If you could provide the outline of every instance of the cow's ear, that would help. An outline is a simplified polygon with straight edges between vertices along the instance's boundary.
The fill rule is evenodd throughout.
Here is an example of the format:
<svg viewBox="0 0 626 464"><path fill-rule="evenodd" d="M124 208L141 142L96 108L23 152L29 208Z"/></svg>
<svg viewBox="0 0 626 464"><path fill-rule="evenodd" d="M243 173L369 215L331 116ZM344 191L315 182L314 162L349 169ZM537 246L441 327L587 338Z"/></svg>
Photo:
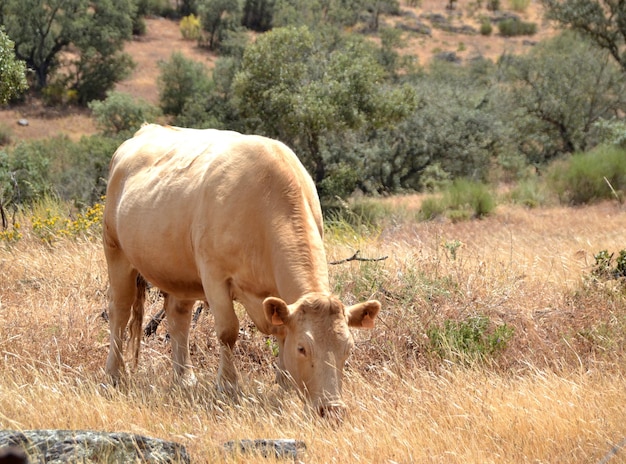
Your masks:
<svg viewBox="0 0 626 464"><path fill-rule="evenodd" d="M290 314L287 304L282 299L275 297L268 297L263 301L263 305L266 319L273 326L279 326L287 324Z"/></svg>
<svg viewBox="0 0 626 464"><path fill-rule="evenodd" d="M376 300L370 300L363 303L359 303L346 308L346 316L348 324L351 327L366 329L370 329L374 327L374 321L382 305Z"/></svg>

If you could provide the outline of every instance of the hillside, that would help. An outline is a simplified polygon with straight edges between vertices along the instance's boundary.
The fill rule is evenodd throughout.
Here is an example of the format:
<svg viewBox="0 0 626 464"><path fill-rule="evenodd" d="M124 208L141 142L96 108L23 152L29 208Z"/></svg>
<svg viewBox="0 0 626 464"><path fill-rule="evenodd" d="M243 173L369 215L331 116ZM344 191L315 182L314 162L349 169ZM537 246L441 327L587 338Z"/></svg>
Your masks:
<svg viewBox="0 0 626 464"><path fill-rule="evenodd" d="M459 0L454 11L446 10L447 0L422 0L420 7L412 8L401 2L401 16L383 16L381 26L399 27L404 32L403 36L406 46L401 50L402 54L416 56L419 64L426 64L437 54L446 53L461 60L468 60L479 55L494 60L504 53L523 53L535 43L552 35L555 31L542 21L542 10L534 1L523 12L515 12L510 8L509 1L503 1L503 11L496 13L484 9L476 10L474 0ZM117 86L118 90L154 103L158 102L157 78L159 61L168 59L175 50L203 63L210 68L216 59L215 55L197 47L196 43L183 40L176 21L160 18L146 18L147 33L127 44L126 49L137 65L132 75ZM74 108L45 108L40 101L31 99L24 104L0 110L0 125L11 128L13 143L23 139L39 139L66 133L73 140L97 132L87 110ZM491 36L483 36L479 33L481 17L497 18L507 14L515 14L525 21L536 22L539 31L534 36L509 38L499 36L495 27ZM19 119L28 119L28 127L16 124Z"/></svg>

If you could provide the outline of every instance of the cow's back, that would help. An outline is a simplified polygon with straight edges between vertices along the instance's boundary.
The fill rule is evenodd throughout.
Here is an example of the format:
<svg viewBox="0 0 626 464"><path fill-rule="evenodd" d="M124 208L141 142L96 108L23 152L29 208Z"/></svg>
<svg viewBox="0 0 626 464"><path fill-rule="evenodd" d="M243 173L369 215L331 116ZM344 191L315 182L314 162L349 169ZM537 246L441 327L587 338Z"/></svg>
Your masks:
<svg viewBox="0 0 626 464"><path fill-rule="evenodd" d="M325 260L321 238L322 231L321 212L313 183L293 152L279 142L256 136L247 136L228 131L187 129L147 125L119 148L112 159L105 211L105 240L122 250L132 265L151 282L165 290L186 298L204 298L201 273L213 272L233 281L233 292L279 293L275 269L280 258L275 256L276 240L295 248L301 241L303 253L314 254L304 261L316 261L312 265L323 281L326 271L319 259Z"/></svg>

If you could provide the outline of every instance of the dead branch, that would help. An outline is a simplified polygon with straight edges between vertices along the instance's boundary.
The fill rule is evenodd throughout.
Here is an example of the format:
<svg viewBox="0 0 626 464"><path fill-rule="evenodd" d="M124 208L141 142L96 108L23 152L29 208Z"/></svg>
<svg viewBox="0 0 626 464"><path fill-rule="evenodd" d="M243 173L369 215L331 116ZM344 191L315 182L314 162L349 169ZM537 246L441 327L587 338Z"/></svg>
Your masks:
<svg viewBox="0 0 626 464"><path fill-rule="evenodd" d="M357 250L351 257L336 261L333 261L328 264L334 265L341 264L352 261L380 261L385 260L389 257L388 256L384 256L376 258L363 258L359 256L360 250Z"/></svg>

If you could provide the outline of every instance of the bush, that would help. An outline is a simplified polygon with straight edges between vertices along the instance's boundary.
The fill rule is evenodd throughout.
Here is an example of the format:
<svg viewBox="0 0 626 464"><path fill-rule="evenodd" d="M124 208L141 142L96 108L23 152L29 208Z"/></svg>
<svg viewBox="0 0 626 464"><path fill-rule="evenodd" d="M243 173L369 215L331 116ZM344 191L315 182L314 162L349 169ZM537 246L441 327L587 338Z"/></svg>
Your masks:
<svg viewBox="0 0 626 464"><path fill-rule="evenodd" d="M518 12L522 12L526 11L530 3L530 0L509 0L510 5L511 9Z"/></svg>
<svg viewBox="0 0 626 464"><path fill-rule="evenodd" d="M78 142L72 142L68 137L56 137L48 139L20 143L9 153L0 152L0 194L8 203L29 205L47 196L81 205L91 205L104 194L110 158L122 139L101 136L84 137Z"/></svg>
<svg viewBox="0 0 626 464"><path fill-rule="evenodd" d="M179 26L182 37L186 40L192 40L196 41L200 39L202 30L200 20L194 15L193 14L184 17L180 22Z"/></svg>
<svg viewBox="0 0 626 464"><path fill-rule="evenodd" d="M439 216L444 215L454 221L465 220L473 217L480 218L488 215L495 209L495 199L484 184L463 179L456 179L441 196L425 199L422 203L419 215L420 219L427 220L433 219Z"/></svg>
<svg viewBox="0 0 626 464"><path fill-rule="evenodd" d="M118 92L108 92L105 101L93 101L89 103L89 107L92 111L98 127L105 135L111 135L122 134L127 135L139 129L144 122L154 122L156 118L160 115L160 110L156 107L141 99L134 99L130 95Z"/></svg>
<svg viewBox="0 0 626 464"><path fill-rule="evenodd" d="M622 202L626 188L626 151L616 146L602 146L590 152L575 154L568 160L555 163L548 170L547 178L549 187L556 193L561 201L573 205L585 204L604 199L616 198Z"/></svg>
<svg viewBox="0 0 626 464"><path fill-rule="evenodd" d="M176 116L182 114L186 104L203 98L208 92L211 86L211 81L207 71L203 64L187 58L181 52L174 52L168 61L159 62L160 74L158 78L159 96L159 103L161 108L164 113Z"/></svg>
<svg viewBox="0 0 626 464"><path fill-rule="evenodd" d="M537 27L536 23L525 22L515 18L508 18L498 23L498 27L501 35L505 37L511 37L525 35L534 35L537 31Z"/></svg>
<svg viewBox="0 0 626 464"><path fill-rule="evenodd" d="M481 21L480 30L480 34L484 36L488 36L492 34L493 30L493 27L490 20L486 18Z"/></svg>
<svg viewBox="0 0 626 464"><path fill-rule="evenodd" d="M532 177L518 182L514 189L509 194L510 199L513 203L520 204L530 208L538 207L547 203L548 199L548 193L544 184L539 182L538 178Z"/></svg>
<svg viewBox="0 0 626 464"><path fill-rule="evenodd" d="M447 360L468 363L486 360L489 356L494 356L503 351L514 334L514 328L504 324L491 329L492 324L489 318L485 316L473 316L461 321L446 320L443 325L430 327L427 332L431 349L440 357Z"/></svg>

